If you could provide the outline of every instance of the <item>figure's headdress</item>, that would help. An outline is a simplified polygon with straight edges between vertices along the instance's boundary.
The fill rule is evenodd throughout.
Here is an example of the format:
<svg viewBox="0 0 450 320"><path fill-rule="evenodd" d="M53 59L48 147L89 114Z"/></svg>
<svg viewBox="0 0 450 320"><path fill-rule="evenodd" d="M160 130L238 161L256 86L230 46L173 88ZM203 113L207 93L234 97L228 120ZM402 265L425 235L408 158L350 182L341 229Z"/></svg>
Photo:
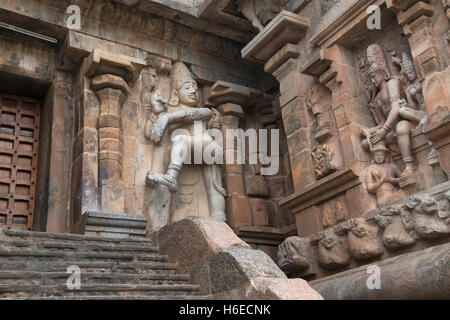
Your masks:
<svg viewBox="0 0 450 320"><path fill-rule="evenodd" d="M391 78L391 73L386 60L382 47L378 44L371 44L367 49L367 58L369 65L369 74L377 73L383 75L386 80Z"/></svg>
<svg viewBox="0 0 450 320"><path fill-rule="evenodd" d="M388 153L391 151L386 147L386 145L385 140L383 139L376 144L372 144L371 139L370 140L371 133L370 129L362 128L360 128L360 133L362 137L364 137L362 145L363 148L373 154L376 151L384 151Z"/></svg>
<svg viewBox="0 0 450 320"><path fill-rule="evenodd" d="M177 62L173 65L171 73L171 90L178 90L184 83L189 82L193 82L195 81L191 73L184 63L182 62Z"/></svg>
<svg viewBox="0 0 450 320"><path fill-rule="evenodd" d="M403 71L404 73L408 73L411 71L412 71L417 75L414 63L412 59L408 54L404 53L402 55L402 65Z"/></svg>

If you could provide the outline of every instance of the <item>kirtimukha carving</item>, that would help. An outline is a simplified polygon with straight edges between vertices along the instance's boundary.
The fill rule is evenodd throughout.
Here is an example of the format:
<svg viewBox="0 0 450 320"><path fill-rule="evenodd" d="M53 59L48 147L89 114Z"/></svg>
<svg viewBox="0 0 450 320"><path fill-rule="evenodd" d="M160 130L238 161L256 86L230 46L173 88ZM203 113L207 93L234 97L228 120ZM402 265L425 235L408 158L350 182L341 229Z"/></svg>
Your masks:
<svg viewBox="0 0 450 320"><path fill-rule="evenodd" d="M365 179L366 186L369 193L376 195L378 205L380 206L394 199L394 197L400 191L398 187L400 180L400 176L401 172L397 165L390 160L390 152L383 139L373 145L370 136L370 130L361 129L361 133L366 139L362 142L363 148L369 149L373 159L371 164L366 168Z"/></svg>
<svg viewBox="0 0 450 320"><path fill-rule="evenodd" d="M415 231L422 239L434 239L450 234L449 224L450 220L449 218L450 212L439 210L439 204L434 198L426 194L423 195L410 197L406 205L414 215L415 227Z"/></svg>
<svg viewBox="0 0 450 320"><path fill-rule="evenodd" d="M284 272L289 275L294 275L298 273L307 269L310 264L308 260L308 252L309 243L306 238L302 238L295 236L293 236L288 238L279 246L277 256L278 254L278 264L283 271Z"/></svg>
<svg viewBox="0 0 450 320"><path fill-rule="evenodd" d="M378 257L384 253L384 248L382 244L377 235L378 231L378 227L367 222L362 218L357 218L352 221L353 226L348 233L348 244L351 255L354 259L358 261L362 261Z"/></svg>
<svg viewBox="0 0 450 320"><path fill-rule="evenodd" d="M334 231L329 229L322 232L322 238L319 242L319 263L323 268L332 270L347 266L350 262L351 258L348 249L348 247L345 240L337 235Z"/></svg>
<svg viewBox="0 0 450 320"><path fill-rule="evenodd" d="M370 138L373 145L377 144L389 135L394 135L394 128L402 158L405 168L402 174L403 178L413 173L415 168L411 148L411 131L423 120L424 114L419 110L413 109L404 98L404 93L402 90L400 79L392 74L388 66L383 50L379 44L371 44L367 50L367 58L369 65L369 76L377 91L374 99L370 104L377 126L371 130Z"/></svg>
<svg viewBox="0 0 450 320"><path fill-rule="evenodd" d="M158 94L152 98L153 112L153 119L148 122L145 129L145 136L158 145L167 131L172 132L170 162L166 173L148 172L146 179L147 185L156 187L165 186L172 193L178 192L178 178L185 164L191 164L190 160L196 144L202 146L202 157L204 149L213 150L217 153L221 153L222 149L208 133L207 128L216 128L220 119L217 112L210 109L197 107L198 101L198 87L189 70L183 63L177 62L172 69L171 78L171 96L167 107L167 101ZM226 221L225 210L225 191L222 186L220 168L217 164L207 165L203 163L203 177L207 193L211 216ZM195 212L195 208L190 207L196 202L195 196L189 197L192 192L184 190L180 196L177 207L183 207L187 205ZM194 131L194 124L198 120L201 124L201 132Z"/></svg>
<svg viewBox="0 0 450 320"><path fill-rule="evenodd" d="M381 228L384 229L382 237L383 242L386 247L392 250L400 249L412 246L416 243L417 237L414 230L414 220L410 211L398 205L382 209L379 215L375 218Z"/></svg>
<svg viewBox="0 0 450 320"><path fill-rule="evenodd" d="M290 0L238 0L239 11L247 18L258 31L262 31L267 24L278 14L289 1Z"/></svg>

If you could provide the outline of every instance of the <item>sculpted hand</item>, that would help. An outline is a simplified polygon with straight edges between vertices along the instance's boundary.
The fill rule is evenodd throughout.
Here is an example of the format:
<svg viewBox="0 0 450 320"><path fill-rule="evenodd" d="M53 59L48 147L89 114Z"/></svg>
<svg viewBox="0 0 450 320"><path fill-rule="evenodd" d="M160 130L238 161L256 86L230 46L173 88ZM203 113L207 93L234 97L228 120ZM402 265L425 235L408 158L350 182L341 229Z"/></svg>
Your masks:
<svg viewBox="0 0 450 320"><path fill-rule="evenodd" d="M386 134L385 130L381 129L379 129L372 133L370 138L372 143L375 144L376 144L383 140L386 135Z"/></svg>
<svg viewBox="0 0 450 320"><path fill-rule="evenodd" d="M164 134L169 121L169 117L167 113L162 113L158 118L154 124L152 128L151 135L151 140L157 144L159 144Z"/></svg>

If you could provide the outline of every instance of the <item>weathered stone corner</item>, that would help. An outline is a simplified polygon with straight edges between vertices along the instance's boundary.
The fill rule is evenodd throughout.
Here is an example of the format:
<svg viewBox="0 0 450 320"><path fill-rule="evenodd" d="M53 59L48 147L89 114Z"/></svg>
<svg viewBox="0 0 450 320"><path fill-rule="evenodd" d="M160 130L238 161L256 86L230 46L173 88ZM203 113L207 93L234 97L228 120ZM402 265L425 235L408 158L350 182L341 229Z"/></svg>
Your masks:
<svg viewBox="0 0 450 320"><path fill-rule="evenodd" d="M323 299L320 295L311 288L303 279L287 279L286 275L281 271L271 258L261 251L251 249L249 245L237 237L232 230L226 223L212 218L190 217L181 221L169 224L153 234L162 253L175 258L180 272L188 272L195 283L199 284L201 293L215 299L247 299L312 300Z"/></svg>

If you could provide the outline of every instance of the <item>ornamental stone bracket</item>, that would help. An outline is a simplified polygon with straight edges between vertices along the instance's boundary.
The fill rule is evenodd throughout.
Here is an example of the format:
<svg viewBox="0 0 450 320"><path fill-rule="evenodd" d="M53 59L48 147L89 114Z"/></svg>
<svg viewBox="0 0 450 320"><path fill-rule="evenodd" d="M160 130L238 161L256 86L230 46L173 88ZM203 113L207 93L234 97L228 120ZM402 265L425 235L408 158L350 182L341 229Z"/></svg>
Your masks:
<svg viewBox="0 0 450 320"><path fill-rule="evenodd" d="M98 122L98 175L99 197L99 207L102 212L112 213L117 214L124 213L124 188L122 177L123 137L121 123L121 108L130 92L129 85L133 84L137 79L145 64L135 59L121 55L112 55L107 52L95 49L87 59L86 68L86 76L92 78L91 87L98 97L100 104L100 108Z"/></svg>
<svg viewBox="0 0 450 320"><path fill-rule="evenodd" d="M263 31L258 34L242 51L242 58L255 61L262 63L265 63L287 44L289 43L296 44L304 37L310 24L310 19L285 10L283 10L265 27Z"/></svg>

